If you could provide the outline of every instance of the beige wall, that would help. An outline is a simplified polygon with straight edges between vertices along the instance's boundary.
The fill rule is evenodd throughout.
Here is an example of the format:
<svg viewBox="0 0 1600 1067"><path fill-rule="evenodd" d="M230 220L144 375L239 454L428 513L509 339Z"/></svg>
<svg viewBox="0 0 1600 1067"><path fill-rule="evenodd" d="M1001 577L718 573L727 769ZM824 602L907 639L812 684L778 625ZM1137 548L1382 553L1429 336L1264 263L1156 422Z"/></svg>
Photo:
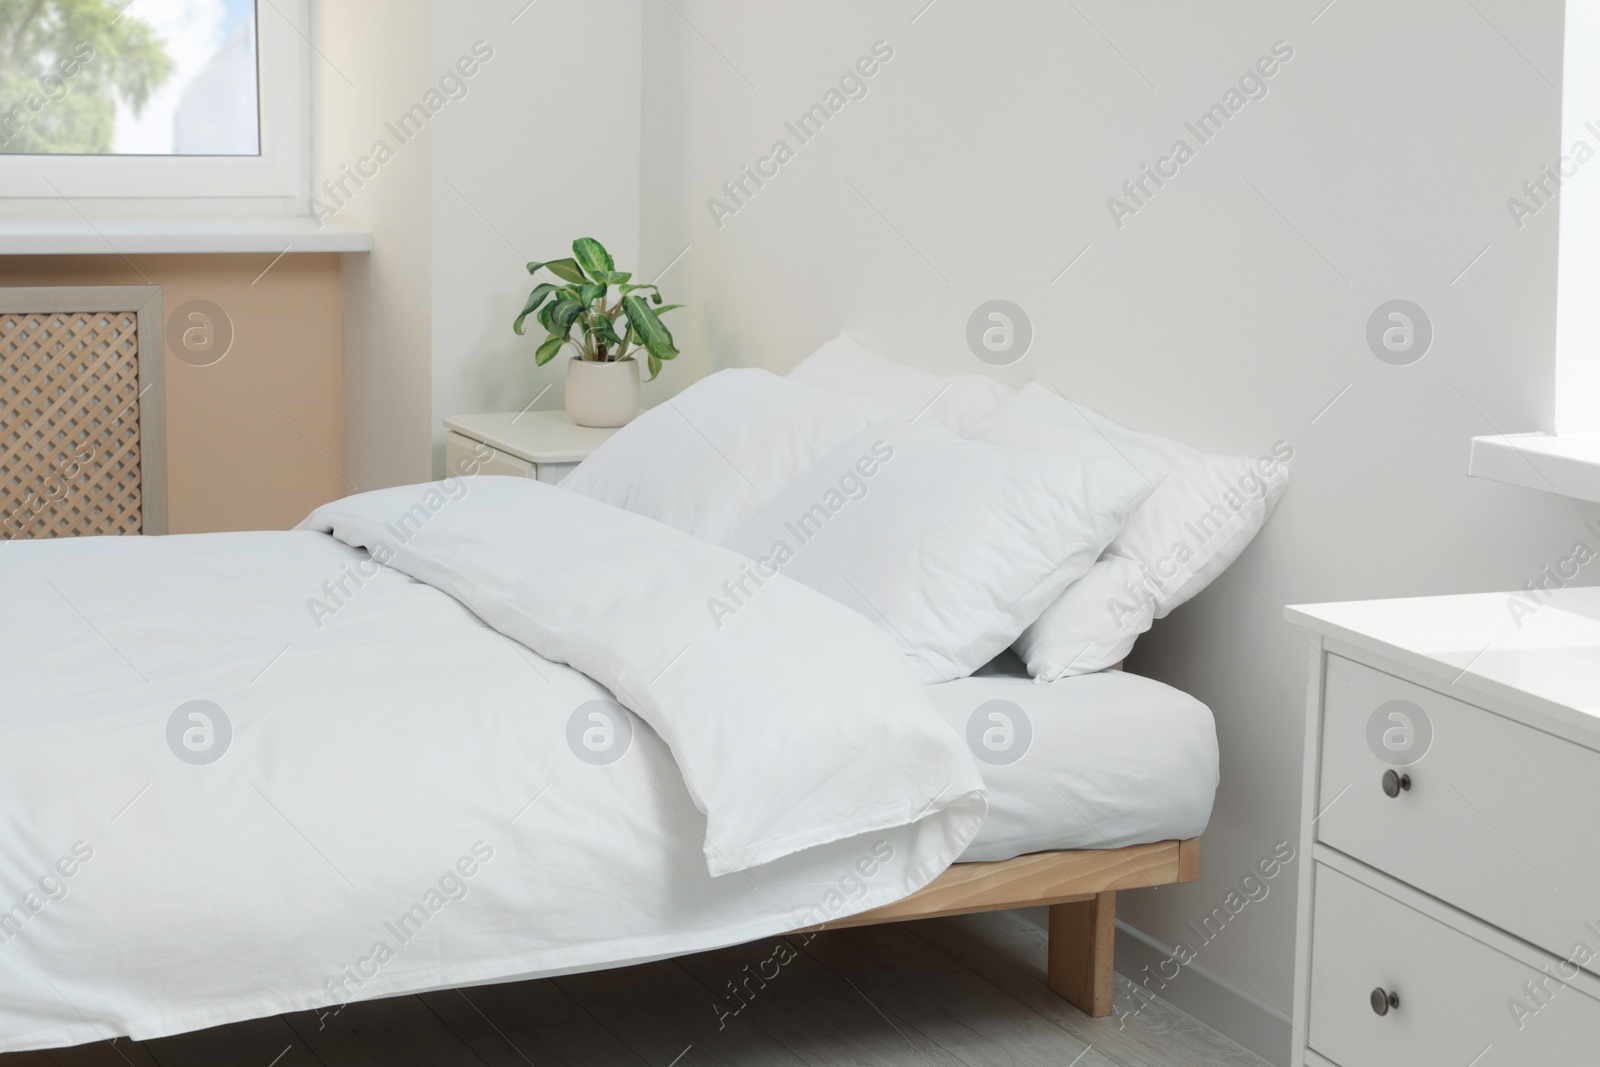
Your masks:
<svg viewBox="0 0 1600 1067"><path fill-rule="evenodd" d="M191 366L166 353L169 524L171 533L289 528L319 504L353 491L336 468L343 466L343 315L339 256L288 254L274 264L272 255L0 257L0 285L161 285L165 316L187 300L205 299L221 307L232 322L235 339L225 359L207 367Z"/></svg>

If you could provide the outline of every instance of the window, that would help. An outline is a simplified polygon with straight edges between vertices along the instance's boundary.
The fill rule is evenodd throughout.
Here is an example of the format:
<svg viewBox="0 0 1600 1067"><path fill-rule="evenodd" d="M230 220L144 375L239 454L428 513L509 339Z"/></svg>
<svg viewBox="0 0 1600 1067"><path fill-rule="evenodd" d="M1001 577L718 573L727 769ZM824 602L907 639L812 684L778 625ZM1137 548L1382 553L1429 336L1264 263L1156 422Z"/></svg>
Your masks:
<svg viewBox="0 0 1600 1067"><path fill-rule="evenodd" d="M1600 284L1600 195L1595 175L1586 173L1586 166L1600 168L1600 164L1588 162L1600 149L1600 70L1593 60L1600 43L1600 3L1595 0L1569 0L1566 6L1565 59L1563 71L1561 157L1558 168L1564 180L1559 187L1560 198L1556 354L1555 432L1561 434L1600 434L1600 307L1594 295Z"/></svg>
<svg viewBox="0 0 1600 1067"><path fill-rule="evenodd" d="M1600 186L1593 171L1600 164L1600 70L1593 58L1600 47L1600 0L1566 0L1559 158L1542 169L1540 207L1559 197L1555 375L1553 434L1544 432L1486 435L1473 438L1468 474L1600 503L1600 303L1594 295L1600 286Z"/></svg>
<svg viewBox="0 0 1600 1067"><path fill-rule="evenodd" d="M306 0L0 0L0 48L7 56L0 68L0 196L43 203L81 198L156 199L176 210L175 199L203 213L225 211L227 199L276 198L289 213L303 213L307 190L308 80Z"/></svg>

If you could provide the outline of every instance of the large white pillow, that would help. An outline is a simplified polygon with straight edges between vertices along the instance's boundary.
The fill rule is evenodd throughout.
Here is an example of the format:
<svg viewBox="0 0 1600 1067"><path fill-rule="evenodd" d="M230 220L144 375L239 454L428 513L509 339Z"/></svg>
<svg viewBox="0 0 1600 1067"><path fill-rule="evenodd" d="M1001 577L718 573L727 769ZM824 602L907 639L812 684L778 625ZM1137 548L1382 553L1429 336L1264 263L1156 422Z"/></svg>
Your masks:
<svg viewBox="0 0 1600 1067"><path fill-rule="evenodd" d="M1026 387L969 435L973 438L1018 448L1045 449L1063 455L1122 464L1155 488L1108 547L1107 555L1124 559L1092 573L1091 586L1072 591L1043 613L1016 647L1036 678L1049 679L1101 669L1120 659L1143 629L1198 593L1234 561L1261 528L1287 485L1292 448L1281 441L1259 459L1204 455L1181 443L1124 427L1035 383Z"/></svg>
<svg viewBox="0 0 1600 1067"><path fill-rule="evenodd" d="M972 374L944 377L894 362L866 349L847 333L841 333L795 367L788 376L791 381L876 399L915 416L922 412L961 435L989 416L1014 395L1016 391L984 375Z"/></svg>
<svg viewBox="0 0 1600 1067"><path fill-rule="evenodd" d="M1151 487L1125 464L1080 459L962 439L931 419L902 417L879 424L848 442L787 488L727 542L756 562L712 612L729 625L745 599L759 595L761 579L780 572L848 604L898 640L911 668L926 683L966 676L1005 649L1071 582L1084 574Z"/></svg>
<svg viewBox="0 0 1600 1067"><path fill-rule="evenodd" d="M840 394L795 383L760 369L729 369L712 374L634 419L611 437L560 483L562 487L648 517L707 540L721 543L800 474L856 434L894 412L889 406L867 398Z"/></svg>

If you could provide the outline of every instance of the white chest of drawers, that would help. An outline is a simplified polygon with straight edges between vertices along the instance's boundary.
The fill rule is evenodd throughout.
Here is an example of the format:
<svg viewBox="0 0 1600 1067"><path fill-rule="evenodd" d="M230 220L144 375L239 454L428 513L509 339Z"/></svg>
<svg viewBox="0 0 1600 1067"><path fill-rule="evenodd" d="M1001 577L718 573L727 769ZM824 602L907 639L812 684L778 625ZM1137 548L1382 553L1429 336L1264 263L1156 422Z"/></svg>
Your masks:
<svg viewBox="0 0 1600 1067"><path fill-rule="evenodd" d="M1287 613L1315 644L1309 689L1301 851L1312 858L1298 900L1294 1067L1450 1067L1600 1063L1600 587L1529 595L1491 594L1300 606Z"/></svg>

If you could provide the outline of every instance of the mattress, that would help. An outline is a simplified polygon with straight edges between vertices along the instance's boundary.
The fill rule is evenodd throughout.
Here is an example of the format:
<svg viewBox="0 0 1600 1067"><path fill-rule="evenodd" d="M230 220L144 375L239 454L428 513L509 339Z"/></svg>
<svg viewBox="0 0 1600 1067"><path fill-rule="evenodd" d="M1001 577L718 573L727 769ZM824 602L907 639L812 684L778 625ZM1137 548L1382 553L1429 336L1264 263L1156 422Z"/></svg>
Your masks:
<svg viewBox="0 0 1600 1067"><path fill-rule="evenodd" d="M1060 849L1099 849L1198 836L1208 824L1218 780L1218 751L1213 716L1202 702L1161 682L1119 671L1108 671L1035 685L1017 658L1009 653L975 676L927 687L946 720L967 738L978 760L989 796L990 812L981 832L960 857L960 862L1001 860L1030 852Z"/></svg>

